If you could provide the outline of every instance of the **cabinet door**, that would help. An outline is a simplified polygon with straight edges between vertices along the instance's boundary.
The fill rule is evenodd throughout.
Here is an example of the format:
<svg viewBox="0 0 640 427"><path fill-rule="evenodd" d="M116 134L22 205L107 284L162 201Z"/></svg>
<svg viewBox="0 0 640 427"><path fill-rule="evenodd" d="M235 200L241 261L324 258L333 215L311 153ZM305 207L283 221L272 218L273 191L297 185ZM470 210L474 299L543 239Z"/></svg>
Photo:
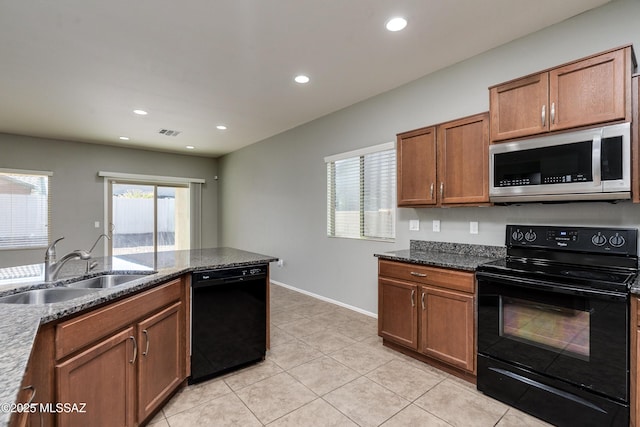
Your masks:
<svg viewBox="0 0 640 427"><path fill-rule="evenodd" d="M420 297L421 321L420 352L450 364L464 369L470 372L475 372L475 360L474 307L474 297L469 294L427 287L421 287Z"/></svg>
<svg viewBox="0 0 640 427"><path fill-rule="evenodd" d="M185 352L182 348L183 337L181 324L183 305L178 302L137 324L139 351L138 382L138 421L142 421L154 411L184 379Z"/></svg>
<svg viewBox="0 0 640 427"><path fill-rule="evenodd" d="M549 110L550 130L558 130L611 121L625 119L626 113L627 89L626 68L631 67L626 64L625 48L604 54L558 68L550 71L550 99Z"/></svg>
<svg viewBox="0 0 640 427"><path fill-rule="evenodd" d="M397 140L397 169L398 173L397 180L398 191L397 192L398 206L409 206L432 205L436 203L436 127L430 127L398 135Z"/></svg>
<svg viewBox="0 0 640 427"><path fill-rule="evenodd" d="M394 280L379 278L379 285L378 334L383 338L416 350L418 349L418 320L416 307L418 295L417 296L418 287L415 285Z"/></svg>
<svg viewBox="0 0 640 427"><path fill-rule="evenodd" d="M85 413L69 412L58 412L58 425L67 427L80 426L103 426L108 427L133 426L135 422L135 367L137 352L134 335L134 328L130 327L101 341L63 363L56 365L57 389L57 402L64 404L84 404Z"/></svg>
<svg viewBox="0 0 640 427"><path fill-rule="evenodd" d="M487 203L489 199L489 168L488 164L489 126L489 114L485 113L443 124L438 127L437 143L438 149L438 165L439 195L441 204Z"/></svg>
<svg viewBox="0 0 640 427"><path fill-rule="evenodd" d="M547 104L548 100L549 80L547 72L527 77L490 88L491 142L537 134L548 131L549 113Z"/></svg>

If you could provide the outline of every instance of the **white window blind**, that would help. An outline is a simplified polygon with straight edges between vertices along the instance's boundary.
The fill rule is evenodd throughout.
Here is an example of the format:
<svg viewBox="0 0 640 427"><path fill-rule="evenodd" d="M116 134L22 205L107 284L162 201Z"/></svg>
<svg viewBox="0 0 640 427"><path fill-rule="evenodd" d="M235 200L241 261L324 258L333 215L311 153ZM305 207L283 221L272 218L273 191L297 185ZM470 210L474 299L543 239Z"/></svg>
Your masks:
<svg viewBox="0 0 640 427"><path fill-rule="evenodd" d="M14 249L47 247L49 239L49 220L50 216L49 181L50 172L18 171L0 169L0 249Z"/></svg>
<svg viewBox="0 0 640 427"><path fill-rule="evenodd" d="M396 154L393 142L325 158L327 169L327 236L364 239L395 240L396 185Z"/></svg>

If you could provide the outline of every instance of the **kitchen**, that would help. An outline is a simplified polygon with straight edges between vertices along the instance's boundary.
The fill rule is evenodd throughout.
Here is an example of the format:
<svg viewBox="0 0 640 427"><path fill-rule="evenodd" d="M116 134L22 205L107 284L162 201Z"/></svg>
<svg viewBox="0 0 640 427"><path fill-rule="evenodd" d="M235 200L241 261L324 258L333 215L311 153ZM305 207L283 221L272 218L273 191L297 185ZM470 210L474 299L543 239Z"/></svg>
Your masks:
<svg viewBox="0 0 640 427"><path fill-rule="evenodd" d="M3 167L32 170L52 170L54 174L54 204L74 207L53 209L52 228L60 235L67 235L63 251L90 246L99 233L93 223L104 219L104 183L96 174L101 170L116 170L149 175L184 176L206 179L202 203L207 213L206 222L218 226L203 228L202 246L229 246L277 256L285 261L282 267L272 266L272 280L345 304L371 314L377 313L377 267L373 254L407 248L410 240L444 241L503 246L506 223L516 223L638 227L638 206L628 202L514 206L453 209L398 209L395 243L326 238L326 173L323 158L329 155L394 140L396 133L488 110L488 86L585 56L629 43L640 47L640 34L635 17L640 15L637 1L616 1L436 72L393 90L217 159L161 153L4 134L0 138ZM420 231L409 231L409 220L420 220ZM469 233L469 221L479 222L478 235ZM441 222L441 232L431 232L433 219ZM40 250L29 262L41 261Z"/></svg>

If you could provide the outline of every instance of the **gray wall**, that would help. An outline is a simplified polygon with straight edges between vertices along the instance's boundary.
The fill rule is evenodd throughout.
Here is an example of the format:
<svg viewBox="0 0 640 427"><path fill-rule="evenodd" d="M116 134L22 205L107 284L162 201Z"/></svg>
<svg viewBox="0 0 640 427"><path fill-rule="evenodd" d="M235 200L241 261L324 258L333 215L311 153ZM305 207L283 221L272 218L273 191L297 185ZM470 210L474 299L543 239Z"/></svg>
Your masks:
<svg viewBox="0 0 640 427"><path fill-rule="evenodd" d="M329 155L394 140L397 133L488 110L488 86L631 42L640 50L640 2L636 0L618 0L415 81L233 153L219 159L220 191L220 242L224 245L242 248L281 257L284 261L283 268L273 267L272 278L276 281L371 312L377 312L377 265L373 253L407 248L411 239L463 242L496 245L503 245L505 223L537 223L640 226L640 207L631 204L581 203L508 207L426 209L398 209L397 242L387 243L326 238L326 173L323 158ZM421 219L421 232L408 232L409 219ZM469 221L479 221L479 235L469 235ZM441 233L430 232L432 219L441 219Z"/></svg>
<svg viewBox="0 0 640 427"><path fill-rule="evenodd" d="M217 247L217 184L213 177L217 174L217 160L212 159L100 145L62 141L5 134L0 134L0 168L53 171L50 183L51 199L51 239L64 235L66 239L58 244L59 255L75 249L89 249L99 234L104 231L104 179L97 176L98 171L102 171L167 176L202 178L206 180L202 190L203 222L202 247ZM44 262L44 249L34 250L0 251L0 267ZM94 251L97 256L101 255L103 246L99 244ZM101 229L94 228L94 221L99 221Z"/></svg>

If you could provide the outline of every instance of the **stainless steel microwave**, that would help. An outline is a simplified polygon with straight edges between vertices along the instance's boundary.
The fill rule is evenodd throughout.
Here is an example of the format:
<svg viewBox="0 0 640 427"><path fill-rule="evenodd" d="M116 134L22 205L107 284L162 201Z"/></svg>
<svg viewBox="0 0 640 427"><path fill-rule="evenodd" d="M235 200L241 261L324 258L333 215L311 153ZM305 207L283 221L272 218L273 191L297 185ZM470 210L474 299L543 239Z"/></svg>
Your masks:
<svg viewBox="0 0 640 427"><path fill-rule="evenodd" d="M630 199L630 170L631 166L630 149L630 123L623 123L584 130L529 139L491 145L489 149L490 157L490 200L495 203L505 203L535 201L610 200Z"/></svg>

